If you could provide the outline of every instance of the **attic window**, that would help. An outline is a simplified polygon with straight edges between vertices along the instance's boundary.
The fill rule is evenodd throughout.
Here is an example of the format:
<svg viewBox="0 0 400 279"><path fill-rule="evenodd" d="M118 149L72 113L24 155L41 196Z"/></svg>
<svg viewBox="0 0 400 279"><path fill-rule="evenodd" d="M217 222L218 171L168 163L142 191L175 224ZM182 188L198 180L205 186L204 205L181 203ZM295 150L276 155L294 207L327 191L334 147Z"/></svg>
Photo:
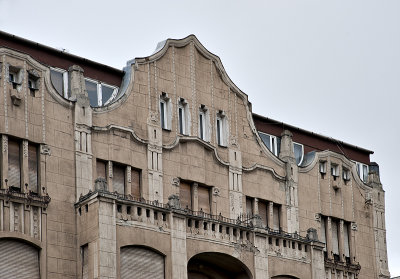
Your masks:
<svg viewBox="0 0 400 279"><path fill-rule="evenodd" d="M114 99L118 91L118 87L113 86L93 80L91 79L85 78L85 82L86 88L90 102L91 107L97 107L106 105L113 99Z"/></svg>
<svg viewBox="0 0 400 279"><path fill-rule="evenodd" d="M320 161L319 164L319 173L320 171L322 178L326 173L326 168L327 162L325 161Z"/></svg>
<svg viewBox="0 0 400 279"><path fill-rule="evenodd" d="M293 142L293 145L295 157L297 165L300 165L302 163L304 155L304 148L302 144L297 143Z"/></svg>
<svg viewBox="0 0 400 279"><path fill-rule="evenodd" d="M29 73L28 76L28 87L32 95L34 95L36 90L38 90L39 81L39 77L33 74Z"/></svg>
<svg viewBox="0 0 400 279"><path fill-rule="evenodd" d="M357 172L361 180L365 183L366 183L368 178L368 174L369 170L368 169L368 165L358 162L356 162L356 164Z"/></svg>
<svg viewBox="0 0 400 279"><path fill-rule="evenodd" d="M280 148L280 138L266 133L260 132L259 131L259 135L263 142L270 151L276 156L278 156Z"/></svg>
<svg viewBox="0 0 400 279"><path fill-rule="evenodd" d="M343 167L342 173L343 179L345 182L350 180L350 171L348 169L344 168Z"/></svg>
<svg viewBox="0 0 400 279"><path fill-rule="evenodd" d="M65 70L57 68L51 68L50 72L51 82L57 93L65 98L69 98L68 91L68 72Z"/></svg>
<svg viewBox="0 0 400 279"><path fill-rule="evenodd" d="M336 179L339 175L339 168L337 164L331 164L331 174L333 177L335 181Z"/></svg>

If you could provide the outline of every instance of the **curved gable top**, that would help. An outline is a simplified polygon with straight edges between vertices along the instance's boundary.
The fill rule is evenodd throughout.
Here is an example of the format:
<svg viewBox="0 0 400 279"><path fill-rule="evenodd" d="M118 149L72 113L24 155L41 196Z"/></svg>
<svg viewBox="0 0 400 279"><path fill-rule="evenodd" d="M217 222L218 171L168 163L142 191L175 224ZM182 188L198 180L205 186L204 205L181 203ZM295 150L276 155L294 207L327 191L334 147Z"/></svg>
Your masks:
<svg viewBox="0 0 400 279"><path fill-rule="evenodd" d="M149 56L145 57L135 58L135 63L143 64L155 61L159 59L164 56L167 51L169 47L183 47L188 45L192 43L201 54L205 57L213 61L218 71L221 76L222 80L245 100L249 100L247 94L240 90L229 77L225 70L220 58L216 55L211 52L202 45L195 35L192 34L182 39L169 39L159 42L153 54Z"/></svg>

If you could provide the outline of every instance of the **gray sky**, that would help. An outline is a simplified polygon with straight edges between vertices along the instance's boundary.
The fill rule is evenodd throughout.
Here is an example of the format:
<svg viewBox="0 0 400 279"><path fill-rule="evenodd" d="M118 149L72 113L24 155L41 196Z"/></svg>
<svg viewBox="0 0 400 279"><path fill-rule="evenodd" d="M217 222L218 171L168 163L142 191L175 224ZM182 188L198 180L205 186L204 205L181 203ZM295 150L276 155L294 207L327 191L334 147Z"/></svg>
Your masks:
<svg viewBox="0 0 400 279"><path fill-rule="evenodd" d="M158 42L167 38L182 38L194 33L205 47L220 57L232 81L248 95L256 113L309 130L329 136L375 151L371 159L381 166L381 180L386 191L387 239L391 276L400 276L400 226L399 221L400 203L397 199L400 194L396 174L400 173L397 164L400 153L398 149L400 134L400 28L400 1L381 0L311 1L288 1L284 0L266 1L136 1L64 1L44 0L40 1L0 0L0 30L7 32L53 47L67 49L71 53L121 69L130 58L151 55Z"/></svg>

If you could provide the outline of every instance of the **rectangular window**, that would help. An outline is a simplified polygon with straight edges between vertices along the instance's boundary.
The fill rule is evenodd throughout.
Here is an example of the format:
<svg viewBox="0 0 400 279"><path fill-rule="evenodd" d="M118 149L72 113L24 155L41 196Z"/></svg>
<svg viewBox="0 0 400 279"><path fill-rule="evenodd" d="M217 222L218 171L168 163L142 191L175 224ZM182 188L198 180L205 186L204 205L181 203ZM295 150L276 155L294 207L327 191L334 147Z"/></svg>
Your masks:
<svg viewBox="0 0 400 279"><path fill-rule="evenodd" d="M350 171L348 169L344 168L342 170L343 176L343 180L345 181L349 181L350 179Z"/></svg>
<svg viewBox="0 0 400 279"><path fill-rule="evenodd" d="M205 140L205 121L204 112L200 112L199 117L199 134L201 139L204 140Z"/></svg>
<svg viewBox="0 0 400 279"><path fill-rule="evenodd" d="M180 99L178 103L178 126L179 133L183 135L187 135L189 134L189 130L188 126L189 122L188 117L189 119L188 110L188 105L185 99L181 98Z"/></svg>
<svg viewBox="0 0 400 279"><path fill-rule="evenodd" d="M369 170L368 169L368 165L362 163L356 162L356 164L357 172L361 180L365 183L368 181L368 174Z"/></svg>
<svg viewBox="0 0 400 279"><path fill-rule="evenodd" d="M62 69L52 68L51 69L50 73L51 81L51 82L57 93L65 98L68 98L68 72Z"/></svg>
<svg viewBox="0 0 400 279"><path fill-rule="evenodd" d="M339 255L339 236L339 224L338 220L332 219L331 223L332 233L332 250L333 254Z"/></svg>
<svg viewBox="0 0 400 279"><path fill-rule="evenodd" d="M297 165L300 165L302 163L304 154L304 149L302 144L297 143L293 142L293 145L294 153Z"/></svg>
<svg viewBox="0 0 400 279"><path fill-rule="evenodd" d="M15 190L21 191L21 164L20 143L15 141L9 140L8 145L8 186L13 188Z"/></svg>
<svg viewBox="0 0 400 279"><path fill-rule="evenodd" d="M132 167L131 172L131 195L136 198L138 199L141 197L140 193L141 189L140 191L141 184L140 186L141 181L140 179L141 175L141 171L137 169L133 169Z"/></svg>
<svg viewBox="0 0 400 279"><path fill-rule="evenodd" d="M33 145L29 145L28 148L28 175L29 177L28 190L34 193L38 193L38 151L37 153L38 148L37 147Z"/></svg>
<svg viewBox="0 0 400 279"><path fill-rule="evenodd" d="M222 123L221 119L217 118L217 142L220 146L222 143L222 125L221 121Z"/></svg>
<svg viewBox="0 0 400 279"><path fill-rule="evenodd" d="M93 107L97 107L106 105L117 95L118 89L117 87L105 84L104 83L93 80L86 78L85 79L85 84L91 106Z"/></svg>
<svg viewBox="0 0 400 279"><path fill-rule="evenodd" d="M264 226L268 226L268 202L263 201L259 201L258 204L258 208L259 214L262 220L262 222Z"/></svg>
<svg viewBox="0 0 400 279"><path fill-rule="evenodd" d="M274 204L273 207L273 229L275 230L279 230L280 228L280 210L281 206L276 204Z"/></svg>
<svg viewBox="0 0 400 279"><path fill-rule="evenodd" d="M227 121L226 116L225 116L223 111L221 111L217 114L216 121L216 134L217 144L221 146L226 146L227 144L227 137L228 139L227 130Z"/></svg>
<svg viewBox="0 0 400 279"><path fill-rule="evenodd" d="M350 257L350 240L349 236L350 228L350 223L348 222L344 222L344 229L343 227L344 233L344 253L345 257Z"/></svg>
<svg viewBox="0 0 400 279"><path fill-rule="evenodd" d="M114 164L113 165L113 177L112 181L113 191L122 194L126 193L125 192L125 171L126 167L120 165Z"/></svg>
<svg viewBox="0 0 400 279"><path fill-rule="evenodd" d="M249 218L253 216L253 198L249 197L246 197L246 211L247 215Z"/></svg>
<svg viewBox="0 0 400 279"><path fill-rule="evenodd" d="M82 271L82 279L88 279L89 277L89 257L88 248L88 244L81 246L81 253Z"/></svg>
<svg viewBox="0 0 400 279"><path fill-rule="evenodd" d="M166 129L166 110L165 105L166 107L165 101L160 101L160 111L161 123L161 127L164 129Z"/></svg>
<svg viewBox="0 0 400 279"><path fill-rule="evenodd" d="M107 167L107 162L99 160L97 160L96 163L97 178L101 178L106 179Z"/></svg>
<svg viewBox="0 0 400 279"><path fill-rule="evenodd" d="M322 216L321 217L321 233L320 238L321 242L325 243L324 251L328 250L327 249L326 240L327 239L326 234L326 217Z"/></svg>
<svg viewBox="0 0 400 279"><path fill-rule="evenodd" d="M208 187L200 186L198 186L198 203L199 211L201 210L205 213L206 213L210 214L211 210L210 205L210 192Z"/></svg>
<svg viewBox="0 0 400 279"><path fill-rule="evenodd" d="M181 208L186 209L184 208L192 209L192 201L191 188L190 184L181 181L180 184L180 194L179 192L180 204Z"/></svg>
<svg viewBox="0 0 400 279"><path fill-rule="evenodd" d="M331 175L335 178L339 176L339 168L337 164L331 164Z"/></svg>
<svg viewBox="0 0 400 279"><path fill-rule="evenodd" d="M320 161L319 164L319 172L324 175L325 173L326 175L326 166L327 162L325 161Z"/></svg>

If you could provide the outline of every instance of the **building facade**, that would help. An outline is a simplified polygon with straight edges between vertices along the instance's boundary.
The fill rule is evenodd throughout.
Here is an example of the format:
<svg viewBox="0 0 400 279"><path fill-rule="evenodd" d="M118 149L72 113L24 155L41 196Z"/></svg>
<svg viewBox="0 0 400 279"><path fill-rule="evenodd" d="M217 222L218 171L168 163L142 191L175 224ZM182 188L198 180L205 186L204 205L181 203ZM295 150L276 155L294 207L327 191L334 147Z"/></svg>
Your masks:
<svg viewBox="0 0 400 279"><path fill-rule="evenodd" d="M169 39L159 44L153 55L129 61L122 71L4 33L0 33L0 126L1 141L0 180L0 278L181 278L200 279L204 278L353 279L390 278L387 264L384 191L380 182L378 164L369 162L371 151L303 130L253 113L247 96L228 77L219 58L210 52L192 35L180 40Z"/></svg>

